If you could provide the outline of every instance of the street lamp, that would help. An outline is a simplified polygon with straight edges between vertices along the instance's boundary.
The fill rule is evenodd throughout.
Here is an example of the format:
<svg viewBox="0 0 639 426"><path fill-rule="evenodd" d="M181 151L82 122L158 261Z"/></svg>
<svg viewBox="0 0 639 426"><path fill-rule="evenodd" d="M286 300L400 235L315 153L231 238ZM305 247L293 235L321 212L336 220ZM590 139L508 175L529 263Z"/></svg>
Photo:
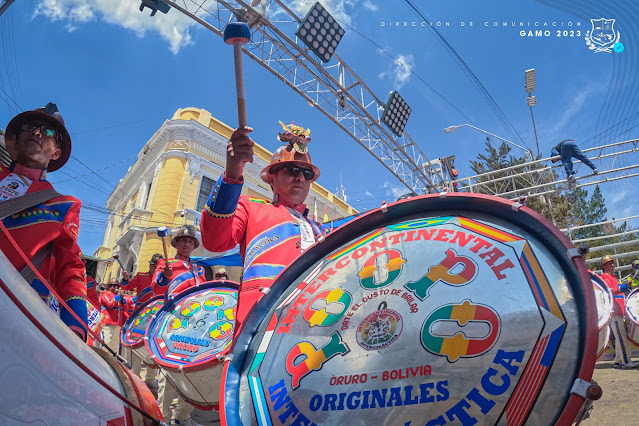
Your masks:
<svg viewBox="0 0 639 426"><path fill-rule="evenodd" d="M459 125L455 125L445 128L444 131L446 134L451 133L455 131L461 127L469 127L484 133L501 140L522 150L526 152L527 156L529 156L531 162L534 158L531 149L527 149L515 143L505 139L486 131L471 125L467 124L461 124Z"/></svg>
<svg viewBox="0 0 639 426"><path fill-rule="evenodd" d="M527 104L530 108L537 148L537 154L539 155L540 151L538 139L537 135L532 106L536 105L536 96L532 96L532 92L535 91L535 69L530 69L525 71L525 88L528 95L527 100Z"/></svg>

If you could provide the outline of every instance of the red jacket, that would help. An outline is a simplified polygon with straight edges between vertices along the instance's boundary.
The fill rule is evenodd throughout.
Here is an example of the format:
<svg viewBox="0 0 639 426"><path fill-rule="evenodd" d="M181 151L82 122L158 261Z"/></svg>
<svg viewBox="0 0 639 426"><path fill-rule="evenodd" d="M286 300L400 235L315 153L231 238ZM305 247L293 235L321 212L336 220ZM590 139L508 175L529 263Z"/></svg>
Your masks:
<svg viewBox="0 0 639 426"><path fill-rule="evenodd" d="M31 260L41 248L52 242L52 256L45 259L40 268L43 277L52 284L57 293L81 319L86 327L87 317L85 267L80 257L80 249L77 243L81 202L72 196L60 196L5 218L3 222L10 234ZM43 172L25 168L13 162L9 169L0 166L0 183L13 172L19 173L21 177L26 177L25 182L32 180L26 192L28 194L48 189L52 189L52 185L43 178L37 178ZM0 248L18 271L22 271L26 264L3 233L0 233ZM63 307L60 311L60 317L65 324L86 337L85 328ZM49 300L49 291L36 277L31 284L44 300ZM52 264L55 259L55 268Z"/></svg>
<svg viewBox="0 0 639 426"><path fill-rule="evenodd" d="M232 249L239 244L243 262L243 276L239 294L237 318L240 323L263 294L259 289L270 287L276 276L302 253L301 221L305 220L313 231L310 237L314 242L322 234L315 222L293 216L289 208L297 211L305 218L308 211L304 205L286 206L281 203L276 206L265 200L240 195L243 184L220 177L202 213L201 228L203 246L208 250L214 252L221 252Z"/></svg>
<svg viewBox="0 0 639 426"><path fill-rule="evenodd" d="M176 254L176 257L168 261L173 270L172 275L170 279L165 278L162 271L165 266L165 259L159 259L152 281L152 290L155 295L163 295L167 298L172 295L201 282L206 282L204 268L199 265L192 265L189 259Z"/></svg>
<svg viewBox="0 0 639 426"><path fill-rule="evenodd" d="M87 299L96 309L100 308L99 296L97 290L96 280L92 277L87 275L86 279L86 283Z"/></svg>
<svg viewBox="0 0 639 426"><path fill-rule="evenodd" d="M99 299L102 313L107 317L106 324L109 324L122 326L126 321L127 317L124 312L127 308L127 299L115 294L111 290L106 290L101 292Z"/></svg>
<svg viewBox="0 0 639 426"><path fill-rule="evenodd" d="M137 291L136 299L137 298L136 304L139 306L145 303L156 295L153 293L151 285L153 278L152 274L148 272L143 272L135 275L131 280L127 281L122 280L122 289L128 291Z"/></svg>
<svg viewBox="0 0 639 426"><path fill-rule="evenodd" d="M613 295L614 300L613 309L613 316L625 316L625 297L623 292L626 288L626 284L620 284L616 278L612 275L607 273L602 273L601 277L611 291Z"/></svg>

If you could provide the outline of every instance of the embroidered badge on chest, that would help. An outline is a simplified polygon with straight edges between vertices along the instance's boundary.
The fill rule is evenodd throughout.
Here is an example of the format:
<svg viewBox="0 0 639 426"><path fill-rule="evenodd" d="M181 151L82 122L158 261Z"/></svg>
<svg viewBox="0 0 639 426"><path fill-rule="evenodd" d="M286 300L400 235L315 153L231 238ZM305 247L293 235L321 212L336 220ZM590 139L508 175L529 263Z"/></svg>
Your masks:
<svg viewBox="0 0 639 426"><path fill-rule="evenodd" d="M0 201L3 201L15 198L24 195L27 191L32 182L30 179L14 173L10 173L10 174L0 181Z"/></svg>

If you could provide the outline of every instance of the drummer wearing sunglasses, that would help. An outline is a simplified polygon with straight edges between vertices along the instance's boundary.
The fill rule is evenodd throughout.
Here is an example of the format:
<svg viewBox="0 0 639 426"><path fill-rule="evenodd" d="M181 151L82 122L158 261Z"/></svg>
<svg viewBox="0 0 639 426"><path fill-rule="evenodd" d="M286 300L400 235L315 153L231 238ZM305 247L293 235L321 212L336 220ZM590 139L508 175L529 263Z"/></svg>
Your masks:
<svg viewBox="0 0 639 426"><path fill-rule="evenodd" d="M247 163L253 163L253 141L249 136L253 129L248 127L236 129L228 142L225 173L218 180L204 208L201 224L203 245L209 251L220 252L232 249L239 244L244 263L237 317L239 324L270 286L276 276L305 250L322 236L317 224L307 218L308 211L304 202L309 193L311 185L320 175L320 170L312 162L307 146L310 141L310 130L294 124L288 126L280 122L283 132L278 135L279 140L287 144L278 148L260 174L261 179L271 186L273 193L272 201L241 195L244 179L244 171Z"/></svg>

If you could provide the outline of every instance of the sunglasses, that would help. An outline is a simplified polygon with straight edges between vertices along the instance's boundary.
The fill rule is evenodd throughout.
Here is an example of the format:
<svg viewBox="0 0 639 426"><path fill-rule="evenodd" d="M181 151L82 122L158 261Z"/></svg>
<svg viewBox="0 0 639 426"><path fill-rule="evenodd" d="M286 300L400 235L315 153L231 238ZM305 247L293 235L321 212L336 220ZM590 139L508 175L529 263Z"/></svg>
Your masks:
<svg viewBox="0 0 639 426"><path fill-rule="evenodd" d="M286 170L287 174L293 177L297 177L301 172L303 175L305 180L310 181L315 177L315 171L303 168L296 165L290 164L286 165L275 169L270 173L276 173L282 170Z"/></svg>
<svg viewBox="0 0 639 426"><path fill-rule="evenodd" d="M47 124L41 125L29 123L26 123L21 126L23 132L32 132L38 128L42 134L49 137L54 137L57 132L55 128Z"/></svg>

